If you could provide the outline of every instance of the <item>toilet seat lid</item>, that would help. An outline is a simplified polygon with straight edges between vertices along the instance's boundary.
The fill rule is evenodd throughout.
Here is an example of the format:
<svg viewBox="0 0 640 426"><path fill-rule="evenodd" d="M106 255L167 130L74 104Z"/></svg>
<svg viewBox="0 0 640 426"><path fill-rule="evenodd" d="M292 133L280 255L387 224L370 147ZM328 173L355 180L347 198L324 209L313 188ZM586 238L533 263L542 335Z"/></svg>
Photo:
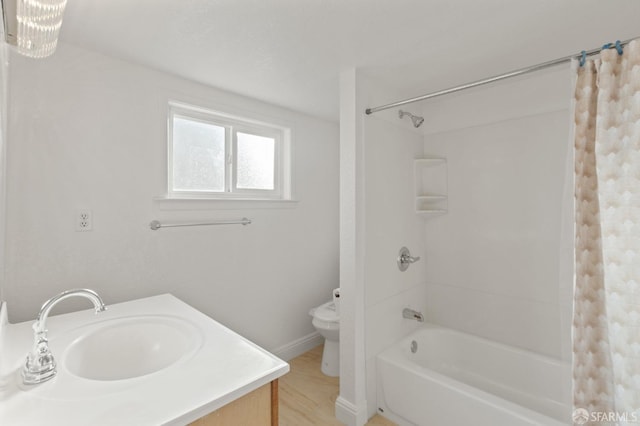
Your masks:
<svg viewBox="0 0 640 426"><path fill-rule="evenodd" d="M316 308L313 316L318 319L323 321L332 322L339 322L339 316L336 311L336 308L334 302L328 302Z"/></svg>

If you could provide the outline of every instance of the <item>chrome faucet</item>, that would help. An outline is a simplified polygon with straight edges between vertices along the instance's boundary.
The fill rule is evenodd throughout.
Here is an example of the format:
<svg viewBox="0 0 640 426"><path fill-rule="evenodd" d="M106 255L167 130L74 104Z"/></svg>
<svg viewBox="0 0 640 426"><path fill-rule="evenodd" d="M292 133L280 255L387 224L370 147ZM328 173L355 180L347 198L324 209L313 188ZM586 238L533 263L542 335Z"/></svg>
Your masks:
<svg viewBox="0 0 640 426"><path fill-rule="evenodd" d="M397 265L400 271L404 272L408 269L411 264L416 262L420 260L419 256L415 257L411 256L410 250L406 247L402 247L399 252L397 259Z"/></svg>
<svg viewBox="0 0 640 426"><path fill-rule="evenodd" d="M76 289L63 292L45 302L42 307L32 327L34 331L34 344L32 350L28 355L22 371L23 384L30 385L42 383L54 377L57 373L55 360L49 349L48 345L46 325L46 321L51 310L57 303L68 298L79 296L87 298L94 304L95 312L98 313L106 310L104 303L98 294L91 290L87 289Z"/></svg>
<svg viewBox="0 0 640 426"><path fill-rule="evenodd" d="M408 308L404 308L402 312L403 316L403 318L409 319L416 320L419 322L424 322L424 318L422 313L418 311Z"/></svg>

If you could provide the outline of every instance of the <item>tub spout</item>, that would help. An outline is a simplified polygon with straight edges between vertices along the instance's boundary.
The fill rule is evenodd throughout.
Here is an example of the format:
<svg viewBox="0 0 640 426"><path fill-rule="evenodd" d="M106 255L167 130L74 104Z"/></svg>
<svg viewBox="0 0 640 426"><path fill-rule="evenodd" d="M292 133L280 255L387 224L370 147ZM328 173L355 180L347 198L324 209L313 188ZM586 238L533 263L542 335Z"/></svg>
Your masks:
<svg viewBox="0 0 640 426"><path fill-rule="evenodd" d="M403 318L415 320L419 322L424 322L424 317L422 313L418 311L408 308L404 308L402 314L403 314Z"/></svg>

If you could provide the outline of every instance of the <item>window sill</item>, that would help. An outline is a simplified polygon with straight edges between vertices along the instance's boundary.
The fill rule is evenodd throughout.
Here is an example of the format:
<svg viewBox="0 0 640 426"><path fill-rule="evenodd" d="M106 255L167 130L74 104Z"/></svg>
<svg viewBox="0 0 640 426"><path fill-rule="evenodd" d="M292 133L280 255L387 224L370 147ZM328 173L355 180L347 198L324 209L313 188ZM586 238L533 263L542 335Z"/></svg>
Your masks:
<svg viewBox="0 0 640 426"><path fill-rule="evenodd" d="M168 211L175 210L234 210L257 209L287 209L296 208L299 202L298 200L248 199L216 199L194 198L181 198L153 197L153 203L160 210L164 210Z"/></svg>

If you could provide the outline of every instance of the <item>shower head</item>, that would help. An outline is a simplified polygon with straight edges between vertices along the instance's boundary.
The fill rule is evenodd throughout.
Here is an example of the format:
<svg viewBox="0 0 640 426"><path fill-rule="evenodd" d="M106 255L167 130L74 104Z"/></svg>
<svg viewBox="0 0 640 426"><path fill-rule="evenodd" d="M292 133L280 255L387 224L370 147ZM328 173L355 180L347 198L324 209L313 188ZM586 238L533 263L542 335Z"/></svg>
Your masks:
<svg viewBox="0 0 640 426"><path fill-rule="evenodd" d="M414 127L418 128L419 126L423 124L424 120L424 118L419 116L414 115L409 112L399 110L399 117L402 118L406 115L408 115L413 123Z"/></svg>

